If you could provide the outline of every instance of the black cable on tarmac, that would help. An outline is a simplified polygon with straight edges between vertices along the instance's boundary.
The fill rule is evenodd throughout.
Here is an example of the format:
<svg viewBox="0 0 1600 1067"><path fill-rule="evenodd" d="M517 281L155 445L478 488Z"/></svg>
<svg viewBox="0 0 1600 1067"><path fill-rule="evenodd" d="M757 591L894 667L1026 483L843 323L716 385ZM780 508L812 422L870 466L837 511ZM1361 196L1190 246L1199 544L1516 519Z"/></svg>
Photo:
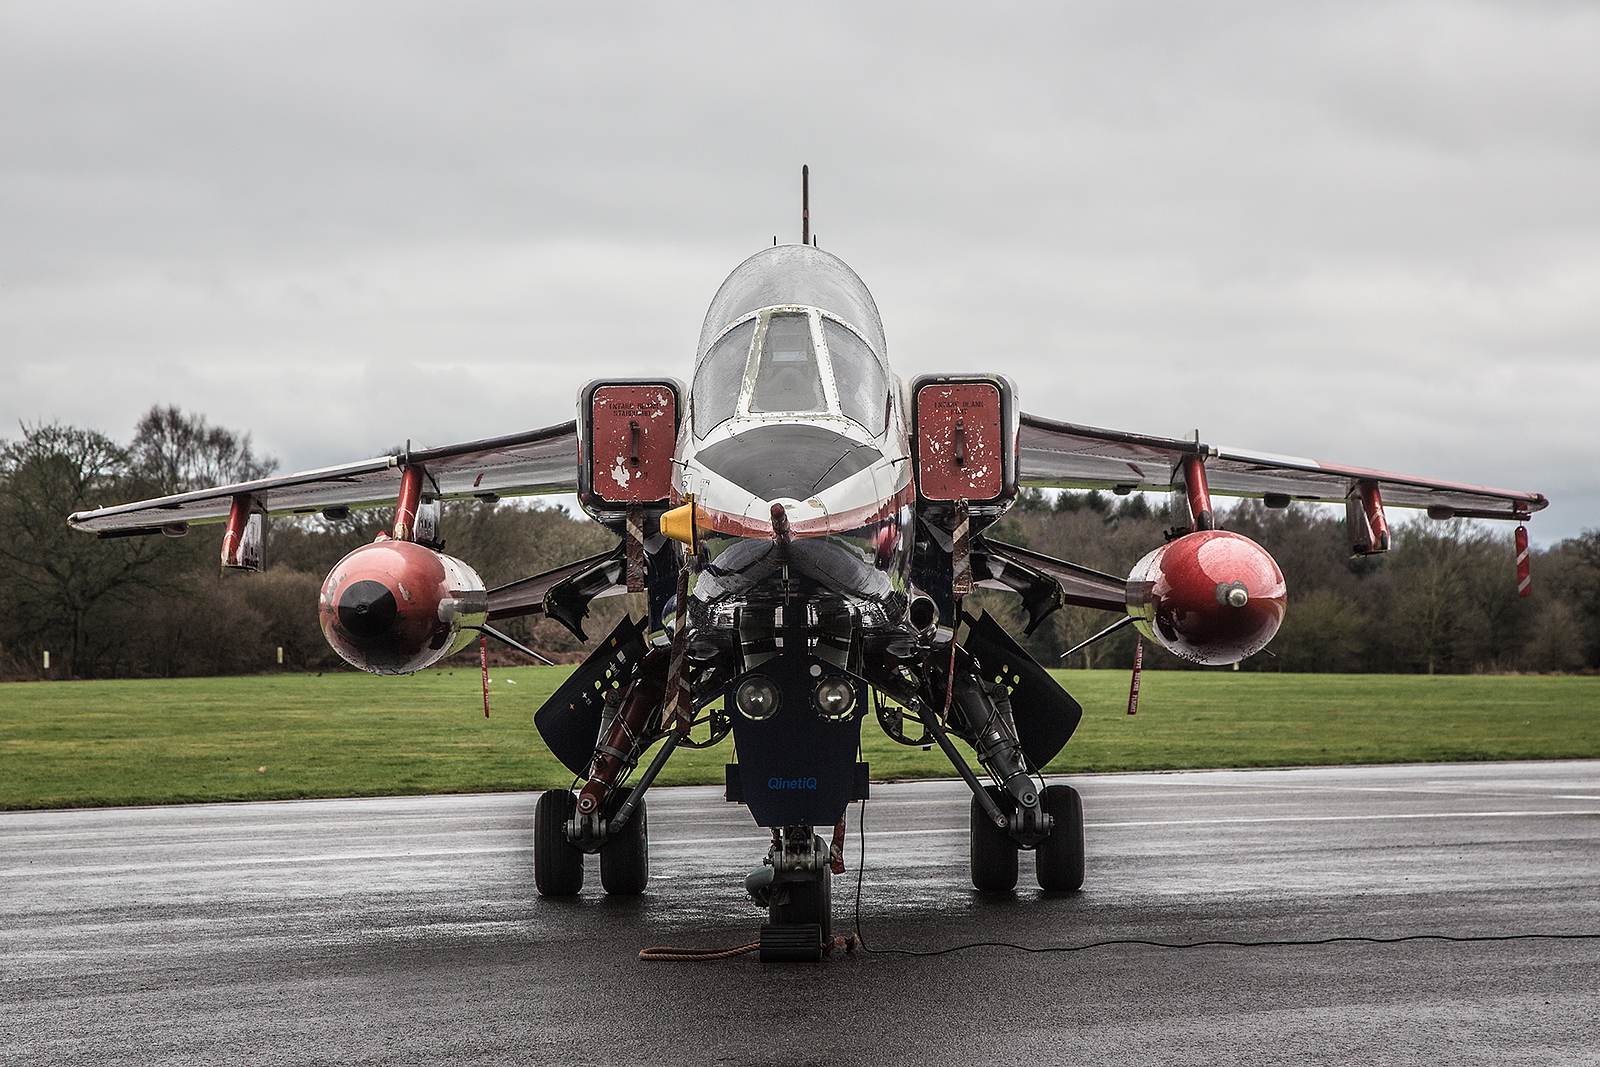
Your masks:
<svg viewBox="0 0 1600 1067"><path fill-rule="evenodd" d="M861 931L861 900L865 863L864 801L861 801L858 817L860 851L854 913L856 935L861 951L868 954L919 957L934 957L986 947L1009 949L1029 953L1069 953L1114 946L1142 946L1169 949L1188 949L1219 946L1256 948L1265 947L1302 947L1346 943L1392 944L1427 940L1456 943L1478 943L1541 940L1571 941L1600 940L1600 933L1534 933L1499 935L1468 935L1418 934L1389 937L1346 935L1314 939L1241 940L1209 939L1190 942L1172 942L1147 939L1110 939L1074 945L1032 946L1000 941L980 941L927 950L897 949L874 949L867 946Z"/></svg>
<svg viewBox="0 0 1600 1067"><path fill-rule="evenodd" d="M1034 946L1002 941L977 941L933 949L869 948L862 933L861 912L865 865L865 800L858 807L859 851L854 909L855 933L849 937L834 935L824 947L825 956L841 948L852 955L858 948L862 953L884 956L935 957L982 948L998 948L1034 954L1079 952L1115 946L1138 946L1177 950L1210 947L1266 948L1271 947L1309 947L1345 943L1396 944L1415 941L1435 941L1451 943L1489 943L1542 940L1555 941L1600 941L1600 933L1533 933L1494 935L1417 934L1388 937L1345 935L1311 939L1272 939L1256 940L1208 939L1186 942L1133 938L1108 939L1073 945ZM723 959L758 950L759 940L748 944L724 949L701 950L665 947L645 949L639 953L640 960L685 962Z"/></svg>

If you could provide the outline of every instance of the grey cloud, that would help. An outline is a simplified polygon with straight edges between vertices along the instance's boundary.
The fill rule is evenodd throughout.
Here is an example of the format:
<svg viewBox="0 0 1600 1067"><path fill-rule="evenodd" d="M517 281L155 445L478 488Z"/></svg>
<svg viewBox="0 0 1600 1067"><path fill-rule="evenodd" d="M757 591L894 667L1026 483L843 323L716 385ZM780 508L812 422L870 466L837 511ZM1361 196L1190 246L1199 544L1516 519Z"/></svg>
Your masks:
<svg viewBox="0 0 1600 1067"><path fill-rule="evenodd" d="M292 470L365 455L407 437L438 443L567 419L579 383L602 373L687 373L700 314L723 274L762 243L798 237L797 168L812 164L814 221L823 245L854 264L880 300L897 369L1006 369L1035 411L1157 433L1201 427L1215 441L1546 491L1557 503L1533 528L1545 540L1600 524L1600 482L1591 474L1600 351L1600 115L1600 14L1591 4L1461 3L1110 3L904 6L275 4L251 9L175 3L14 6L0 17L0 225L0 420L58 418L124 435L149 404L175 402L252 433Z"/></svg>

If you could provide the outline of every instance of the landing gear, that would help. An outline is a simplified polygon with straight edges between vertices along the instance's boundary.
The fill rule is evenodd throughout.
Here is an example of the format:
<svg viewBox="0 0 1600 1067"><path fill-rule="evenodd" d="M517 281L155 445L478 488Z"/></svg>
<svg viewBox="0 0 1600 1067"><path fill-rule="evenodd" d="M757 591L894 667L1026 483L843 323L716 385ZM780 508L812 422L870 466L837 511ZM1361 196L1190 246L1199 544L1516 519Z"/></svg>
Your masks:
<svg viewBox="0 0 1600 1067"><path fill-rule="evenodd" d="M831 873L825 866L818 876L805 881L794 881L773 885L769 912L770 922L762 926L760 933L760 957L763 962L817 962L823 958L825 944L831 937Z"/></svg>
<svg viewBox="0 0 1600 1067"><path fill-rule="evenodd" d="M572 896L580 892L584 878L584 853L567 837L567 825L576 812L577 800L570 791L562 789L543 792L536 804L534 820L534 847L535 883L539 893L545 896Z"/></svg>
<svg viewBox="0 0 1600 1067"><path fill-rule="evenodd" d="M1050 833L1034 845L1038 886L1047 891L1076 891L1082 888L1085 872L1083 818L1081 798L1074 788L1064 785L1050 785L1043 790L1041 806L1051 825ZM982 892L1007 892L1015 889L1018 879L1018 842L1009 832L997 826L975 796L971 804L970 841L971 871L974 888ZM1007 797L997 786L987 786L987 793L1003 811L1007 809Z"/></svg>
<svg viewBox="0 0 1600 1067"><path fill-rule="evenodd" d="M787 902L779 903L777 898L782 894L775 892L769 908L770 923L787 925L816 924L820 929L821 940L831 938L831 871L824 866L818 879L812 881L788 883L783 887L787 895Z"/></svg>
<svg viewBox="0 0 1600 1067"><path fill-rule="evenodd" d="M1019 847L1008 831L997 826L978 799L974 797L971 803L970 830L970 848L971 876L974 888L981 892L1009 892L1015 888L1018 878L1018 857ZM986 791L1004 811L1008 808L1006 794L996 786L987 786Z"/></svg>
<svg viewBox="0 0 1600 1067"><path fill-rule="evenodd" d="M1036 875L1039 886L1046 891L1075 891L1081 889L1085 874L1083 817L1081 798L1074 788L1064 785L1050 785L1044 789L1042 807L1053 823L1050 835L1036 845Z"/></svg>
<svg viewBox="0 0 1600 1067"><path fill-rule="evenodd" d="M619 832L610 835L599 851L601 882L606 893L614 895L637 895L643 893L647 885L649 869L647 820L645 799L640 797L630 819ZM613 812L622 806L632 792L632 788L624 788L612 793Z"/></svg>
<svg viewBox="0 0 1600 1067"><path fill-rule="evenodd" d="M604 689L604 703L597 711L600 726L582 787L576 796L567 790L552 790L540 796L535 813L535 881L540 894L548 896L571 896L581 891L584 877L584 854L598 853L603 890L612 895L637 895L645 891L649 875L647 818L644 794L687 731L661 729L660 717L669 664L665 646L643 653L627 686L609 674L597 676L592 683L596 693ZM636 766L642 753L657 739L667 738L652 762L631 788L616 783ZM574 725L559 736L568 754L562 757L569 767L576 764ZM586 691L571 698L571 707L594 696ZM626 656L618 651L615 659L627 666ZM610 688L601 686L609 678Z"/></svg>
<svg viewBox="0 0 1600 1067"><path fill-rule="evenodd" d="M585 849L569 837L568 828L577 814L578 800L569 790L560 789L543 792L536 804L534 819L534 843L535 885L542 896L570 896L578 894L583 887ZM598 848L602 886L609 895L637 895L645 891L649 874L647 816L645 800L640 797L628 821L618 831L608 836ZM610 797L612 815L628 800L632 790L624 787Z"/></svg>
<svg viewBox="0 0 1600 1067"><path fill-rule="evenodd" d="M746 888L755 902L768 908L770 921L761 927L760 956L763 962L817 962L823 957L823 946L831 937L831 874L828 845L808 827L786 827L774 833L774 842L765 864L746 879Z"/></svg>
<svg viewBox="0 0 1600 1067"><path fill-rule="evenodd" d="M1081 888L1084 877L1084 847L1081 798L1070 786L1054 785L1038 790L1017 733L1012 706L1004 687L973 674L957 675L954 706L962 713L959 721L952 716L952 731L959 727L965 739L976 749L981 763L999 784L984 786L946 738L936 716L923 720L973 791L970 818L970 852L972 884L979 892L1009 892L1017 886L1019 848L1036 851L1036 874L1040 887L1048 891L1074 891Z"/></svg>

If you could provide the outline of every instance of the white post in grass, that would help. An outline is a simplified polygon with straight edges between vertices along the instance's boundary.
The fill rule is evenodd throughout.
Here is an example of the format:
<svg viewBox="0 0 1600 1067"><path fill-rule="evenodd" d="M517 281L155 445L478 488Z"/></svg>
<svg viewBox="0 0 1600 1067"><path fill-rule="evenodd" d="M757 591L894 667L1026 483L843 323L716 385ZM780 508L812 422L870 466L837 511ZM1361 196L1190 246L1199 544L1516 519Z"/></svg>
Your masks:
<svg viewBox="0 0 1600 1067"><path fill-rule="evenodd" d="M43 652L43 669L48 671L50 667L50 652L47 650Z"/></svg>
<svg viewBox="0 0 1600 1067"><path fill-rule="evenodd" d="M277 664L281 666L284 661L283 646L277 646L276 654Z"/></svg>

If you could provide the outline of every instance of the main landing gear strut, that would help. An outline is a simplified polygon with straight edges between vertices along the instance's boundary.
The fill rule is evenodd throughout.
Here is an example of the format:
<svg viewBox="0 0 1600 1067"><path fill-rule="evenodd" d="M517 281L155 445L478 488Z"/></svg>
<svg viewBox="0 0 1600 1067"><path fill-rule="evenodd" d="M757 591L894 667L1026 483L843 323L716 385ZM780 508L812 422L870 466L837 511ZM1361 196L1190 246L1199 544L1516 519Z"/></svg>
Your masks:
<svg viewBox="0 0 1600 1067"><path fill-rule="evenodd" d="M970 665L962 667L958 659L948 731L937 713L925 711L920 718L973 792L969 839L972 884L978 891L1007 892L1017 887L1019 850L1035 851L1037 884L1046 891L1076 891L1084 883L1084 842L1081 800L1077 791L1063 784L1037 788L1019 737L1010 697L1003 685L983 679ZM998 784L984 786L949 739L952 731L974 749L982 766Z"/></svg>
<svg viewBox="0 0 1600 1067"><path fill-rule="evenodd" d="M602 887L612 895L640 895L646 888L649 873L647 812L644 793L675 746L679 736L672 733L636 787L617 787L618 778L635 767L641 755L661 734L660 716L665 690L669 656L663 647L646 655L635 678L614 701L608 700L587 781L576 796L568 789L552 790L542 794L535 808L535 884L542 896L575 896L583 887L585 854L599 853Z"/></svg>

